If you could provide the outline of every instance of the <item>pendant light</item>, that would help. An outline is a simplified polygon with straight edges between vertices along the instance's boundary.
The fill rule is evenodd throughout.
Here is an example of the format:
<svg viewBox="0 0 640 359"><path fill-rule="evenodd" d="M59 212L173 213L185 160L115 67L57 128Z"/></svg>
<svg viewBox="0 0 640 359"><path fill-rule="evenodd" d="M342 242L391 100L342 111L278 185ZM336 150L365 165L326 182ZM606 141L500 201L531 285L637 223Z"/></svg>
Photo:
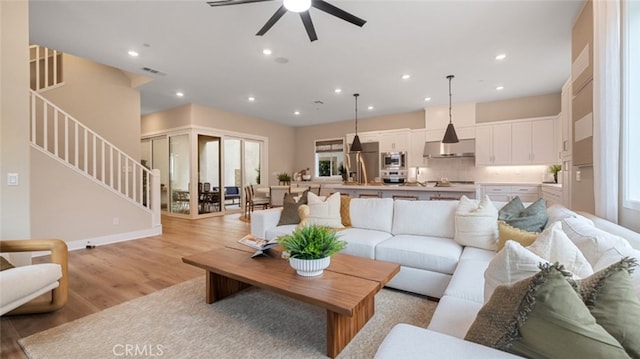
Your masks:
<svg viewBox="0 0 640 359"><path fill-rule="evenodd" d="M355 99L355 136L352 143L350 150L350 152L361 152L363 149L357 132L358 118L357 113L358 109L357 102L359 94L357 93L355 94L353 94L353 95Z"/></svg>
<svg viewBox="0 0 640 359"><path fill-rule="evenodd" d="M449 75L446 77L449 81L449 117L450 121L447 127L443 138L442 143L458 143L459 141L456 132L452 123L452 113L451 96L452 98L451 89L451 81L454 77L454 75Z"/></svg>

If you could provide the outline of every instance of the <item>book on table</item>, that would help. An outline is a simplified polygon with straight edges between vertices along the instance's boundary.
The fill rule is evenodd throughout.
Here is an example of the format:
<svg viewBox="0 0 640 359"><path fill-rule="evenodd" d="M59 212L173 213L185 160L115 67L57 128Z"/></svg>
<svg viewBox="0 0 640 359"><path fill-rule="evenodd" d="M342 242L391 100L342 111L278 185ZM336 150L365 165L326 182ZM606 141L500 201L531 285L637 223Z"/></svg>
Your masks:
<svg viewBox="0 0 640 359"><path fill-rule="evenodd" d="M275 238L269 241L265 239L255 237L251 233L238 240L239 243L255 249L257 251L251 256L254 257L264 254L264 250L265 251L278 245L278 243Z"/></svg>

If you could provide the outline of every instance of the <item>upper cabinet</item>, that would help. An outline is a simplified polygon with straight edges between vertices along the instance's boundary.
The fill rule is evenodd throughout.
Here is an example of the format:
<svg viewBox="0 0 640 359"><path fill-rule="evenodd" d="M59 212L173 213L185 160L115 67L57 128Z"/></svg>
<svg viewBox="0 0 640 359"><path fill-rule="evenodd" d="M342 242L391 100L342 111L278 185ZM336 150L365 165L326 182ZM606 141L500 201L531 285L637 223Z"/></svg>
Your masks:
<svg viewBox="0 0 640 359"><path fill-rule="evenodd" d="M410 149L410 143L409 145L410 137L410 129L403 129L401 130L381 131L379 137L380 147L380 152L408 152Z"/></svg>
<svg viewBox="0 0 640 359"><path fill-rule="evenodd" d="M556 117L538 119L511 121L503 123L499 122L485 125L476 126L476 165L529 165L557 163L556 140L555 134L556 130Z"/></svg>
<svg viewBox="0 0 640 359"><path fill-rule="evenodd" d="M480 125L475 128L476 148L476 165L507 165L511 164L511 149L512 145L511 138L511 123L499 123L488 125Z"/></svg>
<svg viewBox="0 0 640 359"><path fill-rule="evenodd" d="M423 129L419 129L415 130L410 130L410 147L408 153L408 167L414 167L423 166L427 164L426 160L423 156L424 150L424 145L426 141L426 131Z"/></svg>
<svg viewBox="0 0 640 359"><path fill-rule="evenodd" d="M460 127L471 127L475 126L476 116L476 103L459 103L452 105L452 122L457 130ZM449 122L449 105L444 106L438 106L425 108L425 128L427 131L432 130L442 130L443 134Z"/></svg>
<svg viewBox="0 0 640 359"><path fill-rule="evenodd" d="M556 138L555 134L556 126L555 118L546 119L518 122L512 124L512 164L524 165L545 164L550 164L558 162L557 154L555 150L556 146Z"/></svg>

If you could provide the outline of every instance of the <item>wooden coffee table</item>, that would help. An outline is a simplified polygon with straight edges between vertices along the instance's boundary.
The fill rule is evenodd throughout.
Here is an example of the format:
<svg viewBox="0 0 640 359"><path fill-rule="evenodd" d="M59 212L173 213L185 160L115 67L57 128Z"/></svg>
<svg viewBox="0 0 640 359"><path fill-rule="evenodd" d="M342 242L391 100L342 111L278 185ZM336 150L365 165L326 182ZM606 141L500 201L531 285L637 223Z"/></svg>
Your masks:
<svg viewBox="0 0 640 359"><path fill-rule="evenodd" d="M326 309L327 317L327 355L334 359L375 313L374 297L394 275L398 273L400 268L398 264L339 254L333 255L330 266L318 277L300 277L286 260L281 259L279 251L272 249L270 255L251 258L252 250L239 244L182 258L183 262L202 268L206 271L206 302L209 304L222 299L250 286L254 286L270 290L307 303Z"/></svg>

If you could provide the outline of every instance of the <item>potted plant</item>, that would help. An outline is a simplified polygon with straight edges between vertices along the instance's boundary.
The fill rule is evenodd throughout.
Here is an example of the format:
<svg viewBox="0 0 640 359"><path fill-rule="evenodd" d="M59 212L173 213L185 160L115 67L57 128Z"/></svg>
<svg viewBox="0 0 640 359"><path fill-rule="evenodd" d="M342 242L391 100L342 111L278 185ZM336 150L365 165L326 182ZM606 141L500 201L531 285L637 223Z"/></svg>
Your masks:
<svg viewBox="0 0 640 359"><path fill-rule="evenodd" d="M556 183L558 183L558 171L559 173L562 169L562 166L557 164L553 165L552 164L549 168L549 172L553 174L555 184Z"/></svg>
<svg viewBox="0 0 640 359"><path fill-rule="evenodd" d="M285 172L281 172L283 173L279 173L277 176L279 183L285 185L289 185L291 181L291 175Z"/></svg>
<svg viewBox="0 0 640 359"><path fill-rule="evenodd" d="M292 233L278 238L278 242L288 254L290 264L297 272L300 276L316 276L322 274L323 270L329 266L330 262L330 256L338 252L346 247L347 243L339 239L338 233L326 226L312 225L307 225L295 229Z"/></svg>

